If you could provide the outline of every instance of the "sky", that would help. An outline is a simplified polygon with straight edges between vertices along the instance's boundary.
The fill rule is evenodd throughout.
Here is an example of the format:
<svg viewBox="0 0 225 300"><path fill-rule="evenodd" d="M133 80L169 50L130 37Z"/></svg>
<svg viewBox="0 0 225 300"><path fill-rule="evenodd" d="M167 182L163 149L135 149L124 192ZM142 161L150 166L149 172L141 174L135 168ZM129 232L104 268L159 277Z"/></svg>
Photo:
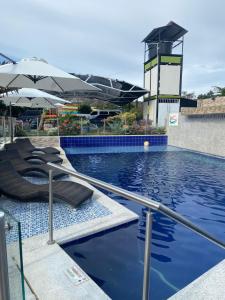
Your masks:
<svg viewBox="0 0 225 300"><path fill-rule="evenodd" d="M141 41L153 28L165 25L172 20L189 31L185 36L184 55L183 91L199 93L206 92L213 86L225 86L225 19L224 15L225 7L224 0L145 0L73 0L10 0L1 2L1 15L0 19L1 45L0 52L18 60L25 57L34 57L44 58L50 63L68 72L83 74L92 74L121 79L143 87L143 68L144 46Z"/></svg>

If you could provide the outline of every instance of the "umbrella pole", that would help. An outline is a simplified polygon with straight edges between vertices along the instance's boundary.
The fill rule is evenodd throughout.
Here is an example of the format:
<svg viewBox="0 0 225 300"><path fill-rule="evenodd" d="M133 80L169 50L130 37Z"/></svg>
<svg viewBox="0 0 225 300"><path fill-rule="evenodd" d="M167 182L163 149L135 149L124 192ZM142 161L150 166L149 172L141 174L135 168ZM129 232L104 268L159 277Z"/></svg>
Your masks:
<svg viewBox="0 0 225 300"><path fill-rule="evenodd" d="M38 117L36 121L37 125L36 123L37 127L37 133L36 131L38 137L39 134L39 130L38 132L39 126L39 122L37 121L39 121Z"/></svg>
<svg viewBox="0 0 225 300"><path fill-rule="evenodd" d="M83 135L83 121L82 116L80 121L81 127L81 135Z"/></svg>
<svg viewBox="0 0 225 300"><path fill-rule="evenodd" d="M5 116L3 116L3 139L5 145L6 143L6 123Z"/></svg>
<svg viewBox="0 0 225 300"><path fill-rule="evenodd" d="M13 137L14 139L13 134L13 128L12 113L12 108L11 101L9 106L10 112L10 140L12 144L13 142Z"/></svg>
<svg viewBox="0 0 225 300"><path fill-rule="evenodd" d="M60 136L59 125L59 112L57 107L57 124L58 138Z"/></svg>

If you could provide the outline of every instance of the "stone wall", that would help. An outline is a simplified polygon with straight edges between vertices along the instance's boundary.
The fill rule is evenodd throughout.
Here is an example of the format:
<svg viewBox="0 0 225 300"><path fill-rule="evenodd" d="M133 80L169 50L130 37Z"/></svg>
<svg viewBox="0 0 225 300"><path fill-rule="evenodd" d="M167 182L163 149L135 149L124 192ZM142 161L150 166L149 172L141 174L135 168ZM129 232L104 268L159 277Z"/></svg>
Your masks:
<svg viewBox="0 0 225 300"><path fill-rule="evenodd" d="M195 108L189 107L185 107L181 108L181 113L184 115L197 115L216 114L225 114L225 97L216 97L213 99L198 99L197 102L197 107Z"/></svg>
<svg viewBox="0 0 225 300"><path fill-rule="evenodd" d="M212 99L198 99L197 104L198 107L204 107L225 106L225 97L221 96L219 96Z"/></svg>
<svg viewBox="0 0 225 300"><path fill-rule="evenodd" d="M171 145L188 149L202 152L215 155L223 156L225 157L225 114L211 115L187 116L179 114L179 125L176 127L167 127L168 140L168 144Z"/></svg>

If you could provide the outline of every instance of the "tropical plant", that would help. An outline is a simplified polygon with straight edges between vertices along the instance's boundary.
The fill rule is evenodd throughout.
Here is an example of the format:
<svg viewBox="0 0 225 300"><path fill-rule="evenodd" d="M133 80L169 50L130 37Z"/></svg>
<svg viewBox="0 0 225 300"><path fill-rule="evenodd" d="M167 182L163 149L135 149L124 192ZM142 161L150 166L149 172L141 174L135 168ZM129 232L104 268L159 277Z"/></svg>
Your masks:
<svg viewBox="0 0 225 300"><path fill-rule="evenodd" d="M27 134L25 130L22 130L24 129L20 126L22 125L16 125L15 128L15 136L18 137L22 137L27 136Z"/></svg>
<svg viewBox="0 0 225 300"><path fill-rule="evenodd" d="M132 112L126 112L119 115L120 116L122 121L124 124L125 125L131 125L135 122L133 121L136 121L136 113Z"/></svg>
<svg viewBox="0 0 225 300"><path fill-rule="evenodd" d="M88 104L81 104L78 108L78 112L81 114L90 114L92 110L90 105Z"/></svg>

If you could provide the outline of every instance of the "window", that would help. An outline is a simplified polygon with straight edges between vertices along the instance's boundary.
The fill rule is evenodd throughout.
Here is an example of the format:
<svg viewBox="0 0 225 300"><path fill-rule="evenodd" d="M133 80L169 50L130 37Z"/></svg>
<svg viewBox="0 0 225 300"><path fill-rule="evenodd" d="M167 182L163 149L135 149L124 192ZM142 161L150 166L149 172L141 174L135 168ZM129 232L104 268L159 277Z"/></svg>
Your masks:
<svg viewBox="0 0 225 300"><path fill-rule="evenodd" d="M93 111L93 113L92 111L90 115L97 115L98 114L97 111Z"/></svg>
<svg viewBox="0 0 225 300"><path fill-rule="evenodd" d="M110 114L106 111L107 112L103 111L102 111L101 110L100 115L107 115Z"/></svg>

